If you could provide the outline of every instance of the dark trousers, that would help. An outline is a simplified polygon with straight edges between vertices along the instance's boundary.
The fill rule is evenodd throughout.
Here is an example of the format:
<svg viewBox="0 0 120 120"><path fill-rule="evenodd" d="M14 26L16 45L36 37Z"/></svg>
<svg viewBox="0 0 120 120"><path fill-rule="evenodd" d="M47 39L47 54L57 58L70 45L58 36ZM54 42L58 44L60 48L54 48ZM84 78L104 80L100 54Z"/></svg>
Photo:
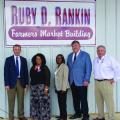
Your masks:
<svg viewBox="0 0 120 120"><path fill-rule="evenodd" d="M67 92L65 92L57 91L58 102L59 106L60 114L60 118L65 119L67 119L67 106L66 102L67 96Z"/></svg>
<svg viewBox="0 0 120 120"><path fill-rule="evenodd" d="M81 86L77 86L73 83L71 86L72 93L73 99L73 103L76 116L77 115L83 114L83 118L88 118L89 116L88 112L88 108L87 93L87 87Z"/></svg>

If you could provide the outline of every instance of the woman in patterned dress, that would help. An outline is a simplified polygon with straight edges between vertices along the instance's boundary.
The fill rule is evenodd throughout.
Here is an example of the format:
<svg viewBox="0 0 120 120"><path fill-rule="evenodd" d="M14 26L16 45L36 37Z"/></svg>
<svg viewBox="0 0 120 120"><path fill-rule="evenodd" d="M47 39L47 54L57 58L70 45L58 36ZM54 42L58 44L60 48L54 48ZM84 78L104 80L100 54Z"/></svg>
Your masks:
<svg viewBox="0 0 120 120"><path fill-rule="evenodd" d="M50 120L50 97L49 92L50 76L50 71L48 67L46 65L46 60L43 54L37 53L39 54L34 55L32 59L32 62L33 66L32 66L30 71L31 83L30 82L31 87L30 104L30 115L33 120Z"/></svg>

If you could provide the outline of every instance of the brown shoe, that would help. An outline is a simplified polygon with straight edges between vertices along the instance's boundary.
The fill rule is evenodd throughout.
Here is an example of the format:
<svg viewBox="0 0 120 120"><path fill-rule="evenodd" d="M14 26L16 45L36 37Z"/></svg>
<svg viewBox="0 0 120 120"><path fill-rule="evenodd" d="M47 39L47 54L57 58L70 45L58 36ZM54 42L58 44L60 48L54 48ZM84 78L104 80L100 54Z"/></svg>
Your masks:
<svg viewBox="0 0 120 120"><path fill-rule="evenodd" d="M28 119L24 117L20 117L19 120L26 120Z"/></svg>
<svg viewBox="0 0 120 120"><path fill-rule="evenodd" d="M9 120L14 120L14 116L13 118L9 118Z"/></svg>
<svg viewBox="0 0 120 120"><path fill-rule="evenodd" d="M105 120L105 118L103 118L99 119L98 117L93 119L94 120Z"/></svg>

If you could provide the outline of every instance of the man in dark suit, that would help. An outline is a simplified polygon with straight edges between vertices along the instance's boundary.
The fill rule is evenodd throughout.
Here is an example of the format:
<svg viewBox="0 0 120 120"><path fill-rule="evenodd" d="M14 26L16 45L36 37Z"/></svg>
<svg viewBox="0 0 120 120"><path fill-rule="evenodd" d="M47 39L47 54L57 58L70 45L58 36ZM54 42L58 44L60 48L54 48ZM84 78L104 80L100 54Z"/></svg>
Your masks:
<svg viewBox="0 0 120 120"><path fill-rule="evenodd" d="M87 95L87 91L88 85L90 81L91 72L92 68L91 60L89 54L81 50L80 49L80 43L77 41L73 41L71 45L72 47L73 52L69 54L67 62L69 69L69 80L72 92L73 99L73 103L75 112L75 114L70 117L70 119L74 119L79 118L83 116L82 120L89 120L88 108Z"/></svg>
<svg viewBox="0 0 120 120"><path fill-rule="evenodd" d="M9 120L14 120L14 113L15 97L17 93L18 107L18 114L19 120L27 120L24 116L24 92L28 87L28 71L27 62L25 58L21 56L20 57L21 50L21 46L16 44L16 45L13 46L13 49L14 55L10 56L11 57L6 58L4 69L4 73L5 89L7 90L8 96L9 112Z"/></svg>

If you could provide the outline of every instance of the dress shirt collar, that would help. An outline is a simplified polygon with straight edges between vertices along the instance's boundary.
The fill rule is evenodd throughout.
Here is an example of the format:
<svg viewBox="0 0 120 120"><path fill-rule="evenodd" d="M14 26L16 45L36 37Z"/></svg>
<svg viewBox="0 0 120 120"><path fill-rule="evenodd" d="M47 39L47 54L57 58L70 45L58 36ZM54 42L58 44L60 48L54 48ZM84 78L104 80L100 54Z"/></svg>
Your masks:
<svg viewBox="0 0 120 120"><path fill-rule="evenodd" d="M16 63L16 57L18 57L18 61L20 65L21 64L20 61L20 56L18 56L14 55L15 65Z"/></svg>
<svg viewBox="0 0 120 120"><path fill-rule="evenodd" d="M103 62L106 56L107 55L102 56L101 60L98 56L97 59L98 64L99 62Z"/></svg>
<svg viewBox="0 0 120 120"><path fill-rule="evenodd" d="M16 59L17 56L19 60L20 56L18 56L14 55L14 59Z"/></svg>
<svg viewBox="0 0 120 120"><path fill-rule="evenodd" d="M76 56L78 56L80 52L80 49L76 54ZM75 55L75 53L72 54Z"/></svg>
<svg viewBox="0 0 120 120"><path fill-rule="evenodd" d="M74 58L75 54L74 51L72 57L72 62L74 62ZM79 55L80 51L80 50L76 53L76 57Z"/></svg>

